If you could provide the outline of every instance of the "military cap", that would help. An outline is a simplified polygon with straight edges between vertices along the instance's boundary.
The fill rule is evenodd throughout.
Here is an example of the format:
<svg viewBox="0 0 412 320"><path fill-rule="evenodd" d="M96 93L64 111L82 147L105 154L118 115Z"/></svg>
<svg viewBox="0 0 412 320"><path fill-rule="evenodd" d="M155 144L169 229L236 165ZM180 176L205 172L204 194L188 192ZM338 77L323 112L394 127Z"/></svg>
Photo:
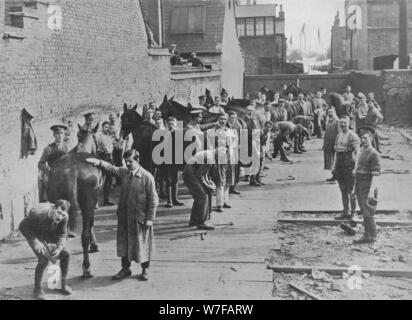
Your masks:
<svg viewBox="0 0 412 320"><path fill-rule="evenodd" d="M204 95L202 95L197 98L201 99L206 99L206 96Z"/></svg>
<svg viewBox="0 0 412 320"><path fill-rule="evenodd" d="M61 124L56 124L52 126L51 127L50 129L54 132L55 132L60 129L66 130L69 128L65 125Z"/></svg>
<svg viewBox="0 0 412 320"><path fill-rule="evenodd" d="M84 118L86 119L90 118L90 117L95 115L95 113L94 112L90 112L88 113L83 115Z"/></svg>
<svg viewBox="0 0 412 320"><path fill-rule="evenodd" d="M361 136L365 134L368 133L372 135L372 137L375 135L376 131L374 128L366 126L362 126L364 127L360 127L357 129L357 133L360 137Z"/></svg>
<svg viewBox="0 0 412 320"><path fill-rule="evenodd" d="M372 102L376 102L372 99L367 99L366 101L367 103Z"/></svg>
<svg viewBox="0 0 412 320"><path fill-rule="evenodd" d="M199 108L197 108L192 110L189 112L193 115L196 115L201 114L205 111L204 110Z"/></svg>
<svg viewBox="0 0 412 320"><path fill-rule="evenodd" d="M282 98L278 100L278 103L286 102L286 100Z"/></svg>

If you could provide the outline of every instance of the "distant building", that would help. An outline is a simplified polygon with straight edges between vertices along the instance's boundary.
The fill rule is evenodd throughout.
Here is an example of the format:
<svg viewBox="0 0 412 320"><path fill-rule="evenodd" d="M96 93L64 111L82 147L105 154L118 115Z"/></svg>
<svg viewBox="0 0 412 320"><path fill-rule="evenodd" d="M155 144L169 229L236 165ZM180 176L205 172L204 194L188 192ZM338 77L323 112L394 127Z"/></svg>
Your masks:
<svg viewBox="0 0 412 320"><path fill-rule="evenodd" d="M243 53L245 57L245 71L247 75L281 74L285 72L286 59L287 55L287 46L285 34L285 15L282 4L277 15L276 11L278 4L273 4L257 5L255 0L253 4L249 1L241 5L239 0L236 9L236 17L237 31Z"/></svg>
<svg viewBox="0 0 412 320"><path fill-rule="evenodd" d="M388 68L399 54L399 8L398 1L384 0L345 0L345 21L342 27L337 27L335 18L335 24L332 30L332 63L340 63L340 51L344 52L345 58L345 68L357 70L371 70L375 69ZM412 53L412 25L410 22L409 27L408 40L409 52ZM412 15L412 0L408 0L408 7L409 21L411 21ZM341 39L344 32L344 40Z"/></svg>
<svg viewBox="0 0 412 320"><path fill-rule="evenodd" d="M332 28L332 32L331 55L331 65L335 68L344 68L346 63L346 48L345 44L346 38L346 26L340 26L339 11L335 18L334 24Z"/></svg>
<svg viewBox="0 0 412 320"><path fill-rule="evenodd" d="M141 0L142 7L146 21L153 33L156 42L165 47L176 44L178 50L183 58L188 58L193 51L208 69L221 71L222 77L222 86L231 96L242 97L243 93L244 61L236 31L234 0L210 0L206 1L188 0ZM211 94L218 94L216 91Z"/></svg>

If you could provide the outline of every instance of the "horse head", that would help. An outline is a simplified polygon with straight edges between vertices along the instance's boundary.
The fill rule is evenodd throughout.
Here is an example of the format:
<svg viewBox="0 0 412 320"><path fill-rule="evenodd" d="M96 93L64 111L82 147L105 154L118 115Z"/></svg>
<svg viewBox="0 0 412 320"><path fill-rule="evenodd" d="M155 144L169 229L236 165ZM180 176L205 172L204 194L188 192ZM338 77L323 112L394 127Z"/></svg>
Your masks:
<svg viewBox="0 0 412 320"><path fill-rule="evenodd" d="M78 139L77 153L78 152L87 153L91 154L94 156L98 155L97 154L97 142L95 136L96 133L99 127L98 123L97 126L93 129L91 131L85 128L78 125L79 130L77 135Z"/></svg>
<svg viewBox="0 0 412 320"><path fill-rule="evenodd" d="M160 106L159 109L162 113L163 118L166 119L169 117L174 117L179 121L183 121L184 125L185 125L191 121L190 112L190 108L186 107L175 101L174 102L174 97L173 97L169 99L165 95L163 102Z"/></svg>
<svg viewBox="0 0 412 320"><path fill-rule="evenodd" d="M121 133L124 139L125 138L133 131L133 129L140 125L143 121L143 117L137 112L137 103L133 108L129 109L126 104L124 107L124 111L121 117Z"/></svg>

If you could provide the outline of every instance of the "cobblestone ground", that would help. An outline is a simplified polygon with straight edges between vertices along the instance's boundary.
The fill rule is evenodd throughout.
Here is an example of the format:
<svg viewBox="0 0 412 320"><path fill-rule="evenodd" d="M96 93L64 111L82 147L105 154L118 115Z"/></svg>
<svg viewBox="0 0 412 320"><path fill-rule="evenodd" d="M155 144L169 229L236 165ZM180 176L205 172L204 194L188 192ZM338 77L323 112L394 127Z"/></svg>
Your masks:
<svg viewBox="0 0 412 320"><path fill-rule="evenodd" d="M323 158L320 139L306 142L308 153L290 157L296 162L292 165L281 164L278 159L267 163L269 169L264 180L266 186L259 188L251 188L244 182L238 187L242 194L231 198L232 209L212 214L212 223L220 225L218 230L206 233L204 240L194 236L195 229L187 227L192 199L182 187L182 198L186 205L183 209L165 209L162 201L155 226L157 253L151 269L151 281L141 282L136 277L140 272L140 267L133 265L133 277L120 282L113 282L110 277L118 271L121 265L116 255L116 219L115 208L100 208L96 214L96 230L100 251L91 257L94 279L86 280L80 279L82 256L80 238L70 240L69 248L72 255L69 277L74 293L69 299L239 299L305 299L306 295L297 294L287 285L291 281L297 282L308 290L328 299L389 298L411 299L412 283L409 279L368 278L365 274L363 290L354 291L348 290L344 279L314 279L312 275L292 274L274 274L266 268L269 262L305 263L310 266L338 263L342 266L350 265L354 257L366 265L379 262L379 267L411 269L410 242L410 231L398 231L392 235L388 232L382 233L375 254L351 250L351 239L336 229L308 227L279 228L275 219L286 216L280 212L287 210L339 210L341 206L338 185L326 183L329 173L323 171ZM36 261L28 246L18 234L0 243L0 299L31 299ZM412 180L409 174L384 174L380 182L380 209L396 209L402 212L392 219L412 219L412 215L408 211L412 206L410 194ZM396 129L383 128L383 132L391 139L383 141L383 154L393 156L383 160L383 167L387 170L411 170L412 148L407 145ZM67 299L49 290L49 299ZM176 237L185 235L194 237L171 240ZM228 222L234 222L232 227L224 227ZM341 246L342 255L337 249L333 246ZM49 275L45 274L45 287ZM287 180L291 174L295 179ZM400 254L405 262L400 261Z"/></svg>

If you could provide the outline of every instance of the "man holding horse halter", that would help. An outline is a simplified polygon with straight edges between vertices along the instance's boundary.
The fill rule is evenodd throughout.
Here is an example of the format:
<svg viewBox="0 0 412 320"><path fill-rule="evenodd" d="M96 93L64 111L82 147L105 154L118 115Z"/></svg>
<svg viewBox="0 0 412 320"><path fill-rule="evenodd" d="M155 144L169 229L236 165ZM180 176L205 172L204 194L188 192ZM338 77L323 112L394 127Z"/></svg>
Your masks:
<svg viewBox="0 0 412 320"><path fill-rule="evenodd" d="M154 177L139 164L140 156L138 151L133 149L124 153L124 158L127 168L114 167L110 163L92 158L87 159L86 161L110 173L119 177L121 181L121 187L119 205L117 211L118 220L117 237L117 254L121 259L122 270L113 277L113 280L120 280L131 276L131 260L141 264L142 269L141 280L145 281L149 280L149 268L154 252L154 237L153 226L159 201L155 184Z"/></svg>

